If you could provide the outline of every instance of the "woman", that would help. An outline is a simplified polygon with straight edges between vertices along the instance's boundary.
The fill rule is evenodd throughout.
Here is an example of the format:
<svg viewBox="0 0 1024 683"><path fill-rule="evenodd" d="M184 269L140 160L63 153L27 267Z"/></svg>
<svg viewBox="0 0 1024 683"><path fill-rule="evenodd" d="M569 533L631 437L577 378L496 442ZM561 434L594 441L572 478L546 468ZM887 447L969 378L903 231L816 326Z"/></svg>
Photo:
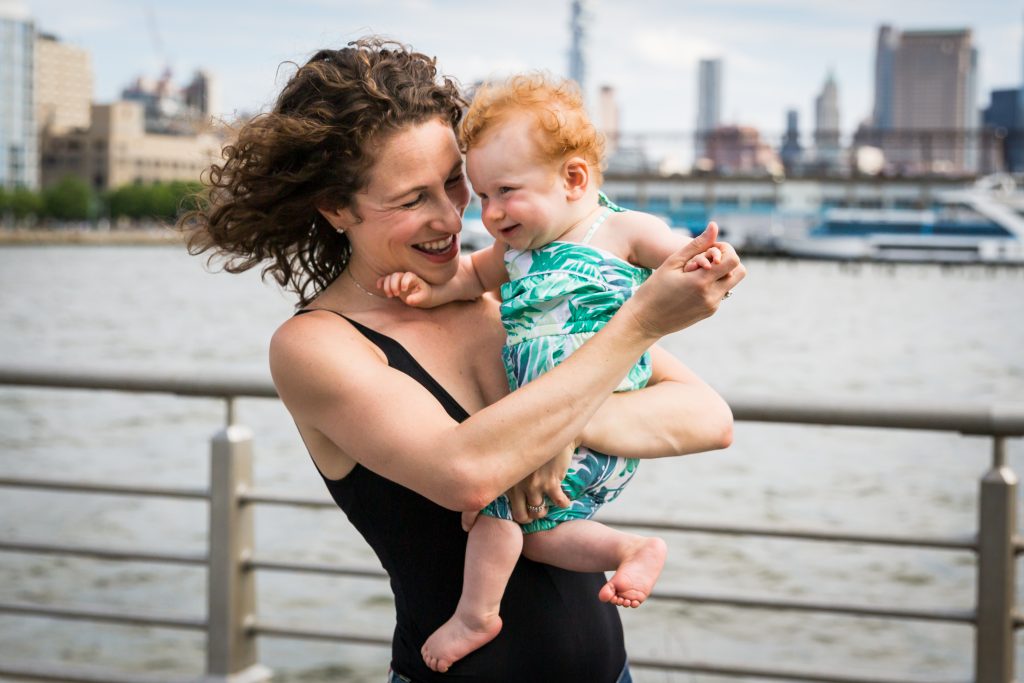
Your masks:
<svg viewBox="0 0 1024 683"><path fill-rule="evenodd" d="M653 348L654 372L648 389L608 397L635 360L659 337L708 317L745 274L733 250L724 244L722 262L710 270L682 273L686 260L714 243L714 229L674 256L643 285L603 331L552 372L509 395L500 356L503 334L494 297L419 310L385 297L375 284L385 273L410 271L431 283L443 283L456 273L461 216L470 198L454 133L464 104L450 79L438 81L434 60L400 46L368 38L340 51L319 51L286 85L272 112L245 123L221 165L211 169L209 205L183 219L192 252L211 250L230 259L226 269L237 272L270 260L264 271L298 294L302 313L285 322L271 340L270 361L275 384L332 496L375 551L390 576L397 611L392 656L392 681L630 681L616 607L596 600L603 576L567 572L521 559L502 602L503 633L443 674L428 670L419 653L425 638L447 619L459 598L466 542L459 512L479 509L509 489L518 520L543 516L543 495L562 500L553 456L579 440L598 450L652 458L724 447L731 440L731 414L718 396L667 353Z"/></svg>

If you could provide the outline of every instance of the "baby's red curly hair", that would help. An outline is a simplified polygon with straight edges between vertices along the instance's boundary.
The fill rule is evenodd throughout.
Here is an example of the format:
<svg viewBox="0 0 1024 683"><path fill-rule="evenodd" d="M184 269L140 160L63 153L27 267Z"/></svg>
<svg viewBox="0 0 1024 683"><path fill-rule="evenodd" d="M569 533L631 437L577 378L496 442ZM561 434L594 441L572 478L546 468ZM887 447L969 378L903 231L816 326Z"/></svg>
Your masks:
<svg viewBox="0 0 1024 683"><path fill-rule="evenodd" d="M581 156L589 163L592 178L598 186L601 182L605 141L588 117L578 85L573 80L557 79L545 73L535 72L513 76L503 81L486 83L478 87L468 110L459 128L460 141L464 152L481 143L490 131L513 115L525 111L533 114L538 124L536 140L541 160L559 163L571 156Z"/></svg>

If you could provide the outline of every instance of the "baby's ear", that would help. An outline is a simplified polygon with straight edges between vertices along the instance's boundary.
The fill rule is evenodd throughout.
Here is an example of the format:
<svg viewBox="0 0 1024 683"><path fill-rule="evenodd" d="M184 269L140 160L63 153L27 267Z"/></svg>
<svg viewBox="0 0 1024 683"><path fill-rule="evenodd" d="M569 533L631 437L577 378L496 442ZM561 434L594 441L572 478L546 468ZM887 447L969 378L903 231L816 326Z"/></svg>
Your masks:
<svg viewBox="0 0 1024 683"><path fill-rule="evenodd" d="M589 164L584 158L577 156L572 156L563 163L562 170L562 176L568 199L573 200L581 198L586 192L589 186L590 179L590 173Z"/></svg>

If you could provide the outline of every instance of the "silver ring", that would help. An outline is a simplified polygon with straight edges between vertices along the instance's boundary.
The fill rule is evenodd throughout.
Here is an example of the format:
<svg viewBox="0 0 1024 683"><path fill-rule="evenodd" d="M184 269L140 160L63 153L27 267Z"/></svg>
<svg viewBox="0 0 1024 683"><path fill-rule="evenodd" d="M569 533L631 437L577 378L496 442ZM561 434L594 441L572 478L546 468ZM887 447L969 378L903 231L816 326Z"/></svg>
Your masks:
<svg viewBox="0 0 1024 683"><path fill-rule="evenodd" d="M722 298L723 302L726 298L727 299L733 295L733 292L729 289L724 295Z"/></svg>
<svg viewBox="0 0 1024 683"><path fill-rule="evenodd" d="M542 511L546 508L546 504L536 505L538 506L528 504L527 507L528 511L536 513Z"/></svg>

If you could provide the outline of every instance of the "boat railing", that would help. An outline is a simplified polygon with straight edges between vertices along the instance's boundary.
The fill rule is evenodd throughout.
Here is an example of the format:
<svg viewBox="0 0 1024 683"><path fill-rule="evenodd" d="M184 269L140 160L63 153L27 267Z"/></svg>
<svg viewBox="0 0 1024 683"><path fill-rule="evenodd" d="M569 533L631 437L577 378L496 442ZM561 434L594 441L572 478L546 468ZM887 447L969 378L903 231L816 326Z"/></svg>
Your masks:
<svg viewBox="0 0 1024 683"><path fill-rule="evenodd" d="M386 578L382 569L264 558L254 550L255 506L336 509L326 497L301 497L252 487L253 433L236 419L235 402L241 398L277 398L270 381L230 378L182 377L0 366L0 386L152 393L223 399L226 409L225 425L211 437L209 488L114 484L55 478L0 477L0 488L200 501L209 505L207 553L123 550L53 542L0 539L0 553L20 553L206 567L207 577L207 614L185 617L103 608L21 601L0 601L0 614L199 631L206 633L206 671L191 677L120 672L64 665L0 661L0 676L34 680L128 683L150 683L176 681L251 682L269 680L270 672L258 659L257 639L264 636L389 646L390 636L296 625L267 619L258 614L254 578L257 571L360 577ZM906 547L972 553L977 559L975 608L877 606L809 600L664 590L655 592L652 600L761 609L973 625L975 683L1010 683L1015 673L1014 635L1024 622L1015 602L1016 558L1024 546L1017 530L1017 476L1007 463L1007 440L1024 437L1024 405L881 405L838 400L781 400L769 397L729 397L736 420L781 424L824 425L951 432L991 440L991 465L980 480L978 531L960 535L929 536L832 531L823 529L674 522L649 519L604 518L608 524L665 531ZM871 676L671 659L635 658L630 661L635 668L781 680L809 680L842 683L920 683L921 679Z"/></svg>

